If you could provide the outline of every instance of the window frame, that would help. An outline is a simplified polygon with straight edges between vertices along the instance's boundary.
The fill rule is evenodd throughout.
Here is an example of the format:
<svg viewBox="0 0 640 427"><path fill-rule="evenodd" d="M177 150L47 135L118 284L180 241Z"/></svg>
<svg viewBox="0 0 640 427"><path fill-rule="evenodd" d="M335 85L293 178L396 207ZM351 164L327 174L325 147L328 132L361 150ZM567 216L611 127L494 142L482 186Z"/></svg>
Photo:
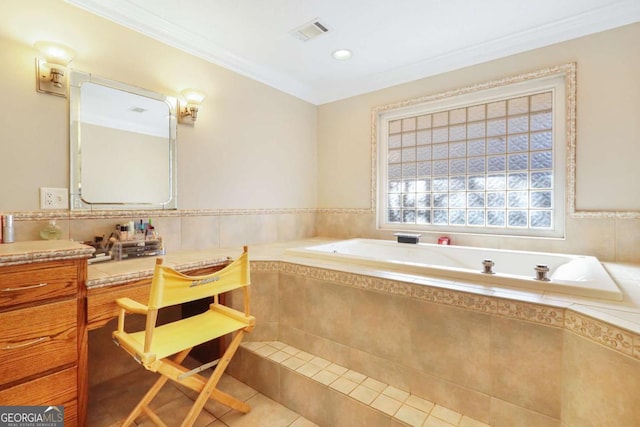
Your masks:
<svg viewBox="0 0 640 427"><path fill-rule="evenodd" d="M511 236L564 238L566 212L571 210L574 184L575 154L575 64L571 63L501 79L374 108L372 112L372 167L375 171L372 175L372 200L376 215L377 228L381 230L471 234L485 234ZM482 226L461 226L388 222L387 214L388 198L387 145L389 133L389 122L395 120L512 98L529 95L548 91L552 91L553 137L553 227L549 229L541 229Z"/></svg>

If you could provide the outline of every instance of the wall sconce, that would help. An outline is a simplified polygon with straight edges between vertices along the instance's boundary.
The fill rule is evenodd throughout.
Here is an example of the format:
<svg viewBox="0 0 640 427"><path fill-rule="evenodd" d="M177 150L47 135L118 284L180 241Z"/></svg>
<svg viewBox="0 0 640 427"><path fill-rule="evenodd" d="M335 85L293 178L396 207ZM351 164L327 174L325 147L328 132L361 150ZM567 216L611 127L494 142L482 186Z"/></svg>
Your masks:
<svg viewBox="0 0 640 427"><path fill-rule="evenodd" d="M46 93L58 96L66 97L66 88L64 78L65 71L67 66L75 56L76 52L72 49L64 45L56 43L43 41L40 41L33 44L43 58L36 58L36 78L37 92Z"/></svg>
<svg viewBox="0 0 640 427"><path fill-rule="evenodd" d="M183 99L179 99L179 123L194 126L197 119L198 110L201 103L206 97L205 93L196 89L184 89L181 93Z"/></svg>

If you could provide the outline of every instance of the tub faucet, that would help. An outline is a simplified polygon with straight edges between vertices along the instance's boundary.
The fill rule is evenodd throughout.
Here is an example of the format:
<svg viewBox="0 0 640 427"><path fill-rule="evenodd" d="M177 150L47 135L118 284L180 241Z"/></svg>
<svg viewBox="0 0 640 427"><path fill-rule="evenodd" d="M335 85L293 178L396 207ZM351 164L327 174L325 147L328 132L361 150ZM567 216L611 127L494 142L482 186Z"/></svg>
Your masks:
<svg viewBox="0 0 640 427"><path fill-rule="evenodd" d="M487 274L494 274L496 273L492 270L495 264L491 259L484 259L482 262L483 268L482 273Z"/></svg>
<svg viewBox="0 0 640 427"><path fill-rule="evenodd" d="M536 271L536 275L535 280L544 281L550 281L550 280L547 275L550 270L547 264L537 264L535 268L533 269Z"/></svg>

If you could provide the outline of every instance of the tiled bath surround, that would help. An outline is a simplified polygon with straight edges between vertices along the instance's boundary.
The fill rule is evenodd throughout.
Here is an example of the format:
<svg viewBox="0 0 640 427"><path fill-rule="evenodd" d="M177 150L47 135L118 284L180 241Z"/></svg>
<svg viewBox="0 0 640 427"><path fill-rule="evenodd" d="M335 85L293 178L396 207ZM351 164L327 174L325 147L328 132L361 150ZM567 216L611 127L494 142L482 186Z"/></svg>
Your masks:
<svg viewBox="0 0 640 427"><path fill-rule="evenodd" d="M252 265L253 311L259 321L255 331L247 337L252 341L279 341L386 383L404 391L494 426L565 426L636 425L640 419L637 397L640 393L640 336L567 309L568 304L542 305L446 288L436 280L425 279L420 284L281 262L254 261ZM286 398L286 394L276 394L277 376L260 391L272 397ZM264 376L266 372L251 372L251 367L244 364L245 376Z"/></svg>

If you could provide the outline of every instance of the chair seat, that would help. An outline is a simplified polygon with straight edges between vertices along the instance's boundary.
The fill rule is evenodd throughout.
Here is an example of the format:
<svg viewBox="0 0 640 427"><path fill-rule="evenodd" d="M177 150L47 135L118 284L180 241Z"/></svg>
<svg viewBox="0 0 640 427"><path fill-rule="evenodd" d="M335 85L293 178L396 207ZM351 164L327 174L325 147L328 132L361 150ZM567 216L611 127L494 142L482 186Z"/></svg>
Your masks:
<svg viewBox="0 0 640 427"><path fill-rule="evenodd" d="M160 360L186 349L191 348L199 344L244 328L249 325L249 321L244 322L213 310L208 310L207 312L164 325L155 328L153 340L149 354L144 353L145 330L132 333L120 332L114 332L113 337L124 347L134 352L143 363L151 363L156 360Z"/></svg>

